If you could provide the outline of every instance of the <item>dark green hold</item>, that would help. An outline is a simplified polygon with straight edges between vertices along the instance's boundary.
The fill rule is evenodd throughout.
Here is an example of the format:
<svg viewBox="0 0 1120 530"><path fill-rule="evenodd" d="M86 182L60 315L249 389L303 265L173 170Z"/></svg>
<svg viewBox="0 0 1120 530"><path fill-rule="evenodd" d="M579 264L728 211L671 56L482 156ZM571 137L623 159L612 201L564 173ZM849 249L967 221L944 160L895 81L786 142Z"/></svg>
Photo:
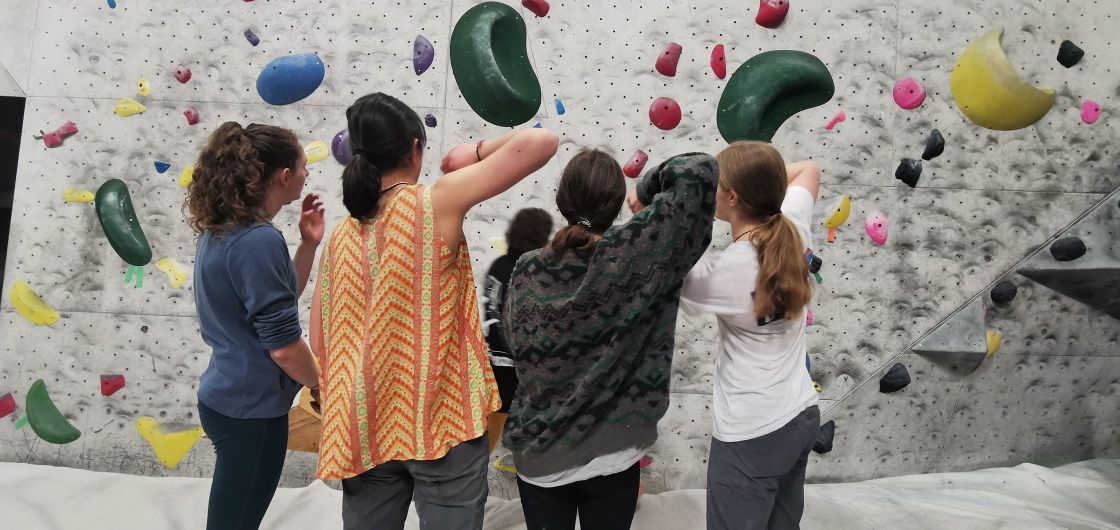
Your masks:
<svg viewBox="0 0 1120 530"><path fill-rule="evenodd" d="M96 213L107 239L112 247L122 259L130 265L143 266L152 260L152 251L139 223L126 184L118 179L111 179L103 184L98 190L95 197Z"/></svg>
<svg viewBox="0 0 1120 530"><path fill-rule="evenodd" d="M26 396L26 416L33 431L43 440L55 444L65 444L73 442L81 436L81 432L72 425L61 413L50 397L43 380L39 379L32 384Z"/></svg>
<svg viewBox="0 0 1120 530"><path fill-rule="evenodd" d="M836 91L829 69L816 56L800 51L778 50L758 54L741 65L732 75L720 98L717 115L717 125L721 135L729 143L742 140L751 140L769 142L783 123L796 113L822 105L830 100Z"/></svg>
<svg viewBox="0 0 1120 530"><path fill-rule="evenodd" d="M523 19L511 6L496 2L484 2L466 11L455 25L450 42L450 63L458 86L466 101L477 114L488 122L501 126L516 126L532 119L540 107L542 94L540 84L529 60L526 48L526 27Z"/></svg>

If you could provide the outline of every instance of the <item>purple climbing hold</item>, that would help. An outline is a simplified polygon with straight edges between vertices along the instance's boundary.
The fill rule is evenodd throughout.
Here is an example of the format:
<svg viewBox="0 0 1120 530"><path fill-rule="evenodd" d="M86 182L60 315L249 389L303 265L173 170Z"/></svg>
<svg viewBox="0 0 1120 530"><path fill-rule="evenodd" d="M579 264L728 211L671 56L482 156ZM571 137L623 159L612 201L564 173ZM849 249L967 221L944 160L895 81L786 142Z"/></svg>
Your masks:
<svg viewBox="0 0 1120 530"><path fill-rule="evenodd" d="M1072 236L1059 239L1050 246L1050 252L1056 261L1070 261L1075 260L1083 256L1087 250L1085 243L1079 237Z"/></svg>
<svg viewBox="0 0 1120 530"><path fill-rule="evenodd" d="M421 35L417 35L414 42L413 64L416 75L420 75L430 68L434 59L434 48L428 39Z"/></svg>
<svg viewBox="0 0 1120 530"><path fill-rule="evenodd" d="M920 160L904 158L896 170L895 177L905 183L912 188L916 186L919 180L922 170L922 164Z"/></svg>
<svg viewBox="0 0 1120 530"><path fill-rule="evenodd" d="M933 129L928 138L922 155L922 159L928 161L939 156L944 152L945 144L944 138L938 129Z"/></svg>
<svg viewBox="0 0 1120 530"><path fill-rule="evenodd" d="M244 34L245 37L251 45L255 47L259 44L260 40L258 36L251 30L246 30Z"/></svg>
<svg viewBox="0 0 1120 530"><path fill-rule="evenodd" d="M350 143L347 128L336 133L332 140L331 147L332 154L336 161L343 165L348 165L353 157L352 150Z"/></svg>
<svg viewBox="0 0 1120 530"><path fill-rule="evenodd" d="M438 123L437 118L433 114L429 113L425 115L424 120L425 125L429 127L436 127Z"/></svg>

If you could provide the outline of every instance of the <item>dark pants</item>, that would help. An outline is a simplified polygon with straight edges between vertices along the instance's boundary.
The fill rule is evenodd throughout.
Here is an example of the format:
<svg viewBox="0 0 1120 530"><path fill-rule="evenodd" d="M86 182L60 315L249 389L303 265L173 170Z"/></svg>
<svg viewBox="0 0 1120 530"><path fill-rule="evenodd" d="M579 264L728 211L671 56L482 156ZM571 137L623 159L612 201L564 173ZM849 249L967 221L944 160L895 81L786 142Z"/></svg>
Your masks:
<svg viewBox="0 0 1120 530"><path fill-rule="evenodd" d="M726 443L713 438L709 457L707 487L707 530L775 530L798 529L804 506L804 482L808 455L818 435L820 419L818 406L811 406L778 430L758 438L738 442Z"/></svg>
<svg viewBox="0 0 1120 530"><path fill-rule="evenodd" d="M640 465L636 463L625 471L611 475L594 478L562 486L547 488L531 485L518 478L517 482L528 530L573 530L578 512L581 530L622 530L630 528L636 508L640 478Z"/></svg>
<svg viewBox="0 0 1120 530"><path fill-rule="evenodd" d="M288 416L268 419L238 419L225 416L199 402L198 406L202 427L212 442L216 453L216 461L208 508L207 530L229 530L258 529L278 485L286 454L288 431Z"/></svg>
<svg viewBox="0 0 1120 530"><path fill-rule="evenodd" d="M488 491L487 478L488 451L484 436L453 447L443 458L429 461L409 460L382 463L360 475L343 480L343 520L345 529L393 530L403 528L411 500L415 500L421 528L444 530L481 530Z"/></svg>

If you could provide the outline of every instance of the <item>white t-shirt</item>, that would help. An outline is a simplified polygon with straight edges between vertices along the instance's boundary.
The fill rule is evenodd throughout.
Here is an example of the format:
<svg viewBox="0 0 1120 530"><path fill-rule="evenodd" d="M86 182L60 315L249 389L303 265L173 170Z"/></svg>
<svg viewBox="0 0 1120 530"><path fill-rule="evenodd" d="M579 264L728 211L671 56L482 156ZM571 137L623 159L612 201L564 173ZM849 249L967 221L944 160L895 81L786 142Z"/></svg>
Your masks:
<svg viewBox="0 0 1120 530"><path fill-rule="evenodd" d="M633 447L594 458L589 463L570 469L539 477L528 477L519 473L519 477L524 481L535 486L547 488L563 486L569 484L601 476L609 476L626 470L641 460L649 451L651 447Z"/></svg>
<svg viewBox="0 0 1120 530"><path fill-rule="evenodd" d="M757 283L758 265L757 248L747 240L730 244L722 253L707 253L688 274L681 293L680 306L689 314L712 313L716 315L720 331L713 398L714 438L724 442L734 442L757 438L779 429L807 408L819 402L806 366L806 323L804 309L800 318L774 321L761 326L754 315L752 294ZM807 248L812 246L810 226L814 198L808 190L799 186L789 186L781 209L797 228Z"/></svg>

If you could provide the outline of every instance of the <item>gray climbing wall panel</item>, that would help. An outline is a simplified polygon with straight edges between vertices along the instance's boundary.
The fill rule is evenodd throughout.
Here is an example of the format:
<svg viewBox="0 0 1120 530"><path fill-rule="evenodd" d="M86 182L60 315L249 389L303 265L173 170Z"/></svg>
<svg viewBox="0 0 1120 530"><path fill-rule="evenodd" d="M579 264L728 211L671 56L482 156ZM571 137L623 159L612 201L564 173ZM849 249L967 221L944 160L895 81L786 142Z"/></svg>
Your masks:
<svg viewBox="0 0 1120 530"><path fill-rule="evenodd" d="M723 145L715 126L715 106L724 85L707 66L712 45L725 43L729 74L752 55L772 49L799 49L819 56L834 73L837 90L832 102L792 117L773 139L788 159L813 158L825 171L817 216L840 194L852 197L853 213L832 244L815 225L816 252L826 262L813 304L816 320L809 337L814 379L824 386L822 409L838 422L835 450L810 462L811 480L842 480L1029 461L1052 463L1115 451L1119 351L1116 321L1016 275L1020 298L989 311L988 324L1004 333L1004 348L966 379L941 370L907 348L1120 183L1120 135L1114 118L1120 74L1113 33L1120 5L1101 1L1051 2L1000 0L929 3L916 0L797 0L783 26L771 31L753 23L755 4L656 1L553 2L549 16L540 20L511 0L527 19L530 58L541 81L544 100L536 119L563 136L557 159L505 195L473 209L465 229L479 276L495 256L488 239L503 234L511 214L525 205L549 208L561 167L582 147L607 148L623 161L638 147L650 153L651 163L681 151L716 151ZM105 243L90 205L62 202L67 186L94 190L109 177L126 180L157 257L168 256L190 268L194 244L179 212L183 192L175 182L214 128L224 120L279 124L293 129L303 143L328 140L345 125L344 107L358 95L385 90L440 121L429 133L423 182L433 182L444 150L507 131L478 119L461 96L447 62L451 25L475 1L378 3L270 1L190 4L138 0L62 3L40 0L0 0L0 47L0 63L29 97L0 317L0 393L11 391L21 404L15 416L0 420L0 458L142 474L207 476L213 463L208 442L202 440L176 471L163 470L131 426L137 416L149 414L171 425L196 424L193 392L208 355L196 332L190 280L177 290L151 266L142 289L124 285L124 265ZM673 377L673 400L645 478L651 491L704 486L715 330L711 318L681 318ZM1058 89L1057 105L1037 125L999 133L976 127L959 113L949 91L949 72L966 42L995 27L1005 27L1004 47L1025 80ZM324 84L304 102L277 109L261 102L252 86L260 67L279 55L315 50L328 67ZM42 376L60 406L84 433L77 443L56 449L13 427L27 387ZM26 281L63 316L53 327L37 328L15 315L6 290L16 280ZM925 164L919 188L909 189L892 177L900 158L918 156L931 127L945 133L946 153ZM312 166L307 190L323 193L331 224L343 213L338 182L341 167L329 160ZM675 98L685 112L679 128L662 132L648 124L648 104L659 95ZM894 82L909 75L920 80L930 95L920 108L904 112L889 98ZM147 113L123 119L112 114L117 99L135 96L134 82L143 74L153 85ZM915 381L899 393L881 396L876 382L898 356ZM437 49L433 68L417 77L411 67L412 39L424 34ZM82 132L50 151L30 136L70 119ZM685 49L675 79L655 73L653 60L668 40ZM887 245L872 245L860 224L876 208L891 220ZM291 452L283 482L292 486L310 480L313 457ZM1068 71L1053 60L1059 42L1068 37L1086 49L1086 59ZM109 399L98 394L97 378L103 372L125 373L129 385ZM1096 125L1081 124L1077 109L1085 97L1100 102L1106 113ZM292 242L298 237L294 209L275 220ZM1037 407L1070 409L1070 431ZM193 80L182 86L170 74L177 63L192 67ZM203 121L192 128L180 115L187 106L197 106ZM713 250L729 243L726 224L716 224ZM822 126L841 109L849 118L829 133ZM494 491L510 494L509 476L494 475ZM173 164L165 175L154 172L155 159ZM247 28L261 37L255 48L242 35ZM562 99L568 113L557 116L552 99Z"/></svg>

